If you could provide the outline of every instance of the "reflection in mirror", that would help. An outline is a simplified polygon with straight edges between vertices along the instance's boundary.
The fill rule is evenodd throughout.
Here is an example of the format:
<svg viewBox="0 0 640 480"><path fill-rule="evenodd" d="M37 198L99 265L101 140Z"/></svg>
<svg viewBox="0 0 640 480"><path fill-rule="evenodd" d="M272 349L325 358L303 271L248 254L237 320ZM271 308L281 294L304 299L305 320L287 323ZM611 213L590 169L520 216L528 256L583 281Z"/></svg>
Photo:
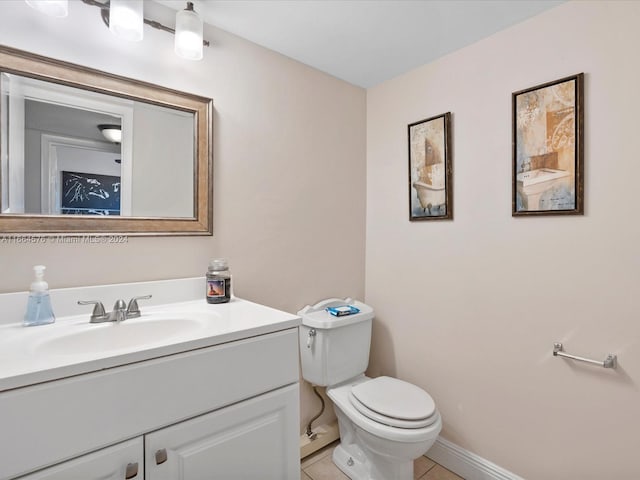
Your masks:
<svg viewBox="0 0 640 480"><path fill-rule="evenodd" d="M9 131L24 132L24 154L21 161L24 166L24 178L13 177L14 184L10 186L9 191L21 193L12 197L17 203L4 206L1 213L131 215L130 194L123 195L122 153L120 143L108 142L96 126L108 122L121 127L121 118L36 100L25 99L24 129L12 129L11 123L16 118L9 118ZM13 152L9 157L21 167L19 152ZM131 181L125 177L125 182L129 194ZM24 198L24 212L19 211L20 203ZM125 167L130 161L129 154L125 158ZM24 193L19 187L24 184Z"/></svg>
<svg viewBox="0 0 640 480"><path fill-rule="evenodd" d="M6 121L1 124L9 146L7 177L3 186L13 193L2 207L2 213L120 215L158 217L193 217L193 181L194 122L192 114L140 102L110 97L106 95L10 74L1 73L0 86L10 105ZM119 143L110 142L99 128L105 125L120 127L122 137Z"/></svg>
<svg viewBox="0 0 640 480"><path fill-rule="evenodd" d="M211 100L41 57L0 46L0 232L50 233L107 232L150 234L211 234Z"/></svg>

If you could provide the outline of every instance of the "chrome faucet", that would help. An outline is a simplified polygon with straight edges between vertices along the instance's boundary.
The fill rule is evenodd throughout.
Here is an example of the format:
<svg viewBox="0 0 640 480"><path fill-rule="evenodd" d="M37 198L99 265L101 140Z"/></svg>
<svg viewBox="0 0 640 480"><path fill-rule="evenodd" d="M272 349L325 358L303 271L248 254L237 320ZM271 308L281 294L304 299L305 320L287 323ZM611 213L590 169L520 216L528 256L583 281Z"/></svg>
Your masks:
<svg viewBox="0 0 640 480"><path fill-rule="evenodd" d="M109 321L114 321L117 323L119 323L127 318L126 315L127 314L126 309L126 305L123 299L118 299L114 305L112 312L109 315Z"/></svg>
<svg viewBox="0 0 640 480"><path fill-rule="evenodd" d="M141 316L141 312L138 305L137 301L143 299L148 299L152 298L152 295L147 295L143 296L134 297L130 300L128 306L122 299L118 299L115 303L112 311L107 314L101 301L78 301L78 305L95 305L90 318L90 323L114 322L119 323L129 318L136 318Z"/></svg>

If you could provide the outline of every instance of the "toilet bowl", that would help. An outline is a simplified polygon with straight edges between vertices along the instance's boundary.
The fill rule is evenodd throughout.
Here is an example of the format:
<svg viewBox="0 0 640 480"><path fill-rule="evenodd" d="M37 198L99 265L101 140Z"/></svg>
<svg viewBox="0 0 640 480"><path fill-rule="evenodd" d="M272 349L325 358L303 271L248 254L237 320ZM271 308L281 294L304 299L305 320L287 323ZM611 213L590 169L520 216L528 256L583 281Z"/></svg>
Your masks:
<svg viewBox="0 0 640 480"><path fill-rule="evenodd" d="M391 397L394 393L388 389L391 381L402 382L389 377L379 377L372 379L362 376L344 385L327 388L327 395L333 401L339 424L341 443L334 451L333 462L352 480L413 479L413 460L426 453L435 441L442 427L440 415L427 392L420 391L428 398L426 407L422 403L414 404L414 410L424 407L428 414L416 420L397 417L406 417L407 397L396 397L398 405L392 417L373 410L358 399L353 392L357 387L368 384L381 389L379 393ZM418 388L403 381L408 386ZM365 414L360 410L370 410ZM385 380L377 385L379 380ZM394 404L390 402L389 407Z"/></svg>
<svg viewBox="0 0 640 480"><path fill-rule="evenodd" d="M334 449L333 461L351 480L413 480L413 461L425 453L434 443L442 427L441 417L431 396L419 387L407 382L387 376L370 378L363 375L368 363L373 313L372 307L348 298L323 300L298 312L302 319L302 325L299 330L302 371L304 379L315 385L326 386L327 395L333 402L340 429L340 445ZM324 310L328 307L336 307L350 304L358 309L359 313L335 318Z"/></svg>

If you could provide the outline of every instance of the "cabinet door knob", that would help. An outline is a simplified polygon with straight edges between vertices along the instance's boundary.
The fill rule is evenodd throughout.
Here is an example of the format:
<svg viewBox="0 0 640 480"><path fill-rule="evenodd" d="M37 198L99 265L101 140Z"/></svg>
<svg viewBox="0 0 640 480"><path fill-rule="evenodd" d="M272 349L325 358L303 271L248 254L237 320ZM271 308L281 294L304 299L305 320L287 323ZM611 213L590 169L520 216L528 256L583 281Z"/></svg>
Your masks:
<svg viewBox="0 0 640 480"><path fill-rule="evenodd" d="M126 480L131 479L136 477L138 473L138 464L137 462L135 463L131 463L127 464L125 474L125 478Z"/></svg>
<svg viewBox="0 0 640 480"><path fill-rule="evenodd" d="M167 461L167 454L166 449L161 449L157 451L156 450L155 456L156 464L159 465Z"/></svg>

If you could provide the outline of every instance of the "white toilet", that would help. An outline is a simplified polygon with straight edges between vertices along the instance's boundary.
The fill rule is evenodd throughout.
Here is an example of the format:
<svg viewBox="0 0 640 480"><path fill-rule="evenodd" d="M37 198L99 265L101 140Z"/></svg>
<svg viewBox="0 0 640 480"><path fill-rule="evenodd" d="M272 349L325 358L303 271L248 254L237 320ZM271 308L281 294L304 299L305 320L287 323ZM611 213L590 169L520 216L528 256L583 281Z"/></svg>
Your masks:
<svg viewBox="0 0 640 480"><path fill-rule="evenodd" d="M413 384L389 377L367 378L364 373L368 365L372 322L375 313L370 306L354 300L332 298L307 307L298 312L302 319L300 330L300 348L303 378L312 384L327 387L327 394L334 404L339 426L341 443L333 452L333 462L352 480L413 480L413 460L427 452L437 438L442 426L440 415L428 393ZM359 309L359 313L337 317L328 313L325 308L351 304Z"/></svg>

